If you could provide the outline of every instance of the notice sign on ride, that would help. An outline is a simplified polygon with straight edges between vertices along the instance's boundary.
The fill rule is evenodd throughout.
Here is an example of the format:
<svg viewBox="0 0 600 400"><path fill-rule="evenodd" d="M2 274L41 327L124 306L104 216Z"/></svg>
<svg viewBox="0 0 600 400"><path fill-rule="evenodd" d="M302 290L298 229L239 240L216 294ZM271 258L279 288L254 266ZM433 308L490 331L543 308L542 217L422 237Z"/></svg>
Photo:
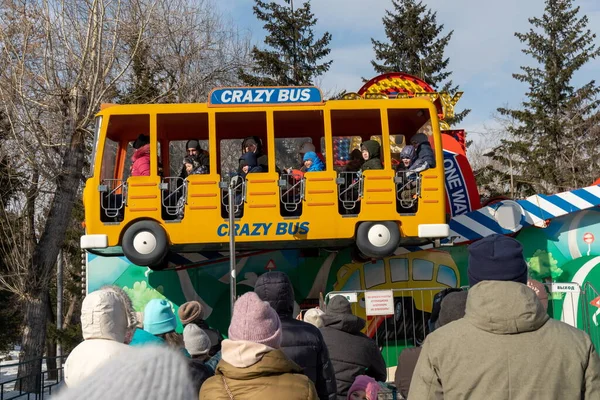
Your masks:
<svg viewBox="0 0 600 400"><path fill-rule="evenodd" d="M365 292L365 301L366 315L370 316L383 315L394 315L394 298L392 290L385 290L383 291L369 291Z"/></svg>
<svg viewBox="0 0 600 400"><path fill-rule="evenodd" d="M551 292L563 293L570 292L580 292L579 285L575 283L552 283L550 289Z"/></svg>
<svg viewBox="0 0 600 400"><path fill-rule="evenodd" d="M315 87L241 87L239 88L222 88L214 89L209 95L209 105L216 106L233 106L246 105L248 106L286 104L308 104L323 103L321 91Z"/></svg>

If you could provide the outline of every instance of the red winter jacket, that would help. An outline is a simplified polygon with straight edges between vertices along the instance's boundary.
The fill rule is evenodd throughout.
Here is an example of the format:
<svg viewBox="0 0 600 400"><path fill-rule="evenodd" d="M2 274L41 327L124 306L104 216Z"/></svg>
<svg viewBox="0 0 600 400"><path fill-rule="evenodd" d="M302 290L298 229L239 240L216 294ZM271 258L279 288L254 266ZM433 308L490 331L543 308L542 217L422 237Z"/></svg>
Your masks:
<svg viewBox="0 0 600 400"><path fill-rule="evenodd" d="M150 176L150 145L146 144L135 151L132 157L132 161L133 163L131 169L131 176Z"/></svg>

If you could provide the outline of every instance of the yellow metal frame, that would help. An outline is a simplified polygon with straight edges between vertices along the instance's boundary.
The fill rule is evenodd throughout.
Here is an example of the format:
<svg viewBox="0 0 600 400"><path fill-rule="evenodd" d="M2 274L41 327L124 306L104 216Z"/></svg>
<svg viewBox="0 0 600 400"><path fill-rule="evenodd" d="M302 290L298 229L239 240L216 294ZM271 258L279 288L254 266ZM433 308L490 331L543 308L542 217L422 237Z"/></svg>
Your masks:
<svg viewBox="0 0 600 400"><path fill-rule="evenodd" d="M393 221L398 224L402 237L418 237L418 225L423 224L446 224L442 141L435 107L430 100L422 98L392 100L380 99L353 101L330 101L317 105L271 105L261 107L267 113L267 148L269 172L247 175L247 196L243 217L239 219L237 243L259 243L288 242L291 248L300 241L327 241L354 238L357 225L364 221ZM105 108L98 115L104 117L95 155L93 176L87 180L84 192L86 234L107 234L109 247L119 245L125 229L134 222L143 219L157 221L164 229L171 245L204 245L208 248L227 244L227 220L221 217L221 196L218 184L221 178L217 171L217 157L210 156L210 174L189 176L188 198L183 219L176 223L163 221L161 215L160 178L157 174L157 115L172 113L207 113L209 120L209 153L215 156L217 149L216 112L256 112L258 107L211 107L201 104L122 105ZM331 117L331 110L360 110L377 109L381 112L382 149L390 149L387 109L428 109L431 117L436 167L422 172L422 197L419 201L418 212L414 215L401 216L396 209L394 174L389 151L382 151L385 168L381 170L369 170L364 173L364 194L361 200L361 211L357 217L341 216L338 211L338 191L336 181L337 174L333 167ZM326 171L305 173L306 188L302 214L297 220L280 216L279 177L275 168L275 151L273 111L297 111L306 109L323 111L325 130ZM103 223L100 219L101 206L99 192L101 163L104 155L107 128L112 115L150 114L151 169L153 176L129 177L124 220L119 223Z"/></svg>

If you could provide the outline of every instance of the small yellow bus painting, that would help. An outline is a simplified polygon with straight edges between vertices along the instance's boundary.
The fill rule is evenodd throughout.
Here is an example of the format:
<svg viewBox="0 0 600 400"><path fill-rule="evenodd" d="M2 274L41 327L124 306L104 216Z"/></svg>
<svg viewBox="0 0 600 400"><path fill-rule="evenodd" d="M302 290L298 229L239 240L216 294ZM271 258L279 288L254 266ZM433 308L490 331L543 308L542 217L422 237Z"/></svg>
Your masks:
<svg viewBox="0 0 600 400"><path fill-rule="evenodd" d="M398 338L423 340L426 331L425 327L432 309L434 295L443 288L460 286L460 273L451 255L447 252L435 250L427 250L390 257L363 263L347 264L341 267L337 274L337 280L334 285L334 291L357 291L357 303L352 307L355 314L368 322L364 332L371 337L384 335L382 325L389 316L366 317L364 291L385 290L394 290L394 313L393 320L389 320L387 331L392 330Z"/></svg>

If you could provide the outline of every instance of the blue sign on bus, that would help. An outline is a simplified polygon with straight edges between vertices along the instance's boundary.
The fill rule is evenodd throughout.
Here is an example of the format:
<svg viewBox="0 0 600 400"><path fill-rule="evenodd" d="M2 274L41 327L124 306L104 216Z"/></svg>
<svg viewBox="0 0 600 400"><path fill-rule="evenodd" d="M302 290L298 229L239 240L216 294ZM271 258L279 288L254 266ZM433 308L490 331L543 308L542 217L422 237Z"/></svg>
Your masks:
<svg viewBox="0 0 600 400"><path fill-rule="evenodd" d="M252 87L246 87L244 88L224 88L214 89L209 96L209 104L214 105L249 105L272 104L277 104L318 103L322 102L322 95L319 89L315 87L269 87L264 88Z"/></svg>

